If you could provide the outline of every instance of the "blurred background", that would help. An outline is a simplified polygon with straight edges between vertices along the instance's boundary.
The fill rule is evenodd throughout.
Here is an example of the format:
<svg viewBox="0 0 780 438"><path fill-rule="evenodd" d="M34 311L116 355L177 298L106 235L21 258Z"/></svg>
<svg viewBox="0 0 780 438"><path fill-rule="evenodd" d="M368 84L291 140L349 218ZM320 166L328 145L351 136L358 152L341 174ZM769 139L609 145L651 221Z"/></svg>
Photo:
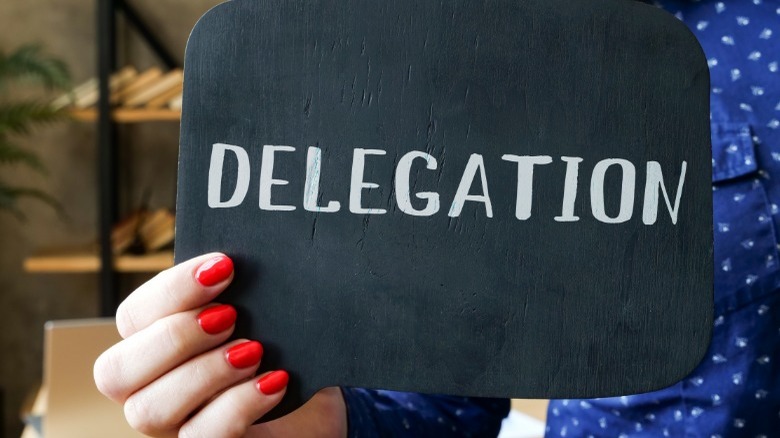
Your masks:
<svg viewBox="0 0 780 438"><path fill-rule="evenodd" d="M42 354L44 323L48 320L95 317L101 314L99 261L97 248L99 240L99 147L96 108L84 95L71 97L62 111L69 114L56 120L27 124L27 133L10 130L0 136L26 154L32 152L46 169L45 175L27 162L0 157L0 185L41 191L61 205L61 211L31 196L20 196L11 203L0 197L0 388L2 408L0 436L19 437L23 427L18 415L25 399L42 379ZM45 61L54 58L68 67L71 88L89 89L98 76L98 40L106 37L97 31L97 1L73 0L1 0L0 5L0 52L6 60L21 48L36 44L41 46L37 56ZM135 107L141 120L116 122L115 160L117 167L116 195L118 219L126 218L143 206L147 211L174 210L178 140L178 119L161 92L156 96L165 108L161 111L144 113L148 99ZM220 0L126 0L180 67L187 38L197 19ZM158 80L171 71L122 12L116 12L116 70L128 66L137 71L136 78L153 67L161 70ZM0 113L13 102L50 102L67 93L59 89L46 90L30 73L0 81ZM168 263L164 244L162 260L154 259L146 266L133 266L134 258L130 257L128 267L116 275L118 299ZM130 248L115 249L115 254L136 254L143 265L145 250L130 238ZM126 77L123 84L115 84L112 94L133 82ZM75 110L78 97L85 99L80 112ZM139 227L137 223L129 229L133 235Z"/></svg>

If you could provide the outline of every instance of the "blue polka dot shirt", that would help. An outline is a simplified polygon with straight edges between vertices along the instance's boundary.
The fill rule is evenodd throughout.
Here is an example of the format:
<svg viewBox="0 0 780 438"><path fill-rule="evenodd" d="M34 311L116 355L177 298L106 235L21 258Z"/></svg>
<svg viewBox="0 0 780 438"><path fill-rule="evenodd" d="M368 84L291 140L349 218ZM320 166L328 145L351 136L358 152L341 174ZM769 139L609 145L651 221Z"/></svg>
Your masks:
<svg viewBox="0 0 780 438"><path fill-rule="evenodd" d="M349 438L398 437L494 437L498 434L502 419L509 413L509 400L471 398L448 396L427 395L389 391L351 388L342 388L348 411Z"/></svg>
<svg viewBox="0 0 780 438"><path fill-rule="evenodd" d="M713 339L704 361L687 377L670 388L646 394L591 400L557 400L550 403L546 437L699 437L714 438L737 437L780 437L780 265L778 261L778 227L780 223L780 64L780 0L684 1L665 1L656 2L686 24L697 37L704 49L711 73L712 177L714 205L715 279L715 314Z"/></svg>

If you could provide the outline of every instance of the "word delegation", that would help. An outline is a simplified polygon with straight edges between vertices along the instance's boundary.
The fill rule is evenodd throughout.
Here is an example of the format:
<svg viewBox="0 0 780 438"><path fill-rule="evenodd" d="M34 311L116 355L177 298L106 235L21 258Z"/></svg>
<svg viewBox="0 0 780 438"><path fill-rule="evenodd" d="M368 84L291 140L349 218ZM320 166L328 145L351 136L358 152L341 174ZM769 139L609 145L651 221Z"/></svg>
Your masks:
<svg viewBox="0 0 780 438"><path fill-rule="evenodd" d="M630 221L634 213L636 181L636 166L625 159L609 158L595 163L590 180L590 200L593 217L603 223L616 224ZM213 209L237 207L243 203L250 188L250 162L248 152L241 146L218 143L213 145L208 176L208 206ZM436 171L439 165L436 158L424 152L412 150L399 159L394 171L394 189L398 210L410 216L433 216L442 209L438 192L428 191L412 193L410 181L413 163L418 160L430 171ZM647 161L642 219L645 225L656 224L661 194L672 223L676 225L686 174L687 162L682 162L673 202L665 185L660 162ZM475 153L469 156L447 215L458 218L467 202L478 203L484 208L486 217L493 218L493 208L483 156ZM517 171L517 183L515 216L519 220L527 220L532 216L533 182L535 167L553 164L553 157L544 155L520 155L504 154L501 160L515 164ZM370 156L386 156L386 150L355 148L353 152L349 191L349 212L360 215L379 215L388 213L386 209L364 205L363 195L366 190L379 188L379 184L366 180L365 170ZM259 179L259 209L269 211L295 211L297 206L271 203L273 187L287 185L289 181L274 175L274 162L280 154L296 152L296 147L281 145L264 145L262 152L262 161ZM321 149L317 147L308 147L302 207L308 212L335 213L342 209L341 203L334 200L320 203ZM561 214L553 219L558 222L575 222L580 219L575 212L581 157L561 156L560 160L567 166L561 200ZM619 209L610 216L605 207L605 174L613 167L622 171L622 184L613 190L620 190ZM226 153L233 153L237 163L235 188L229 199L222 199L222 187ZM416 208L411 201L415 196L424 207Z"/></svg>

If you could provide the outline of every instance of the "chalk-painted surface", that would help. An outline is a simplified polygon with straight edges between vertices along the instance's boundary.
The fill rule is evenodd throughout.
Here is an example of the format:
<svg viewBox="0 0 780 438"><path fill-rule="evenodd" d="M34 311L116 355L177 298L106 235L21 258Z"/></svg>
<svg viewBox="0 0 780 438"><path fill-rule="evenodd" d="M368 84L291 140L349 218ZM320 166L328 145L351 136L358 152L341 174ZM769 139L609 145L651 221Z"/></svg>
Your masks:
<svg viewBox="0 0 780 438"><path fill-rule="evenodd" d="M295 1L275 3L237 0L216 8L201 20L188 44L177 216L177 260L211 250L225 251L236 260L236 280L225 298L240 308L238 333L260 339L267 346L263 368L288 368L293 378L281 412L294 407L321 386L339 385L473 396L532 397L602 396L651 390L675 382L697 364L707 346L712 320L712 216L707 63L693 37L676 19L654 8L626 1L416 2L409 0L388 3Z"/></svg>

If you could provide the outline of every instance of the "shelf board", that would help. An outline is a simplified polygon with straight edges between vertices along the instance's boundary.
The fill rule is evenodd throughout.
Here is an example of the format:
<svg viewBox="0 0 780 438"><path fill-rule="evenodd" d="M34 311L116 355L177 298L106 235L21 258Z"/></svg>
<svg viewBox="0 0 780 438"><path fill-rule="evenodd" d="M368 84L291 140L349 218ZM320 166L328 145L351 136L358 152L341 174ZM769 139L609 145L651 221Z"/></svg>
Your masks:
<svg viewBox="0 0 780 438"><path fill-rule="evenodd" d="M99 256L95 250L47 250L37 254L24 260L23 267L26 272L33 273L94 273L100 271L101 263ZM158 253L143 255L126 255L116 256L114 262L114 269L118 272L130 273L153 272L158 272L173 266L173 251L163 251Z"/></svg>
<svg viewBox="0 0 780 438"><path fill-rule="evenodd" d="M169 109L122 108L117 108L112 110L112 116L113 120L119 123L135 123L155 121L179 121L181 118L181 111ZM98 111L92 107L88 109L77 109L69 110L70 115L76 120L89 122L96 121L98 117Z"/></svg>

